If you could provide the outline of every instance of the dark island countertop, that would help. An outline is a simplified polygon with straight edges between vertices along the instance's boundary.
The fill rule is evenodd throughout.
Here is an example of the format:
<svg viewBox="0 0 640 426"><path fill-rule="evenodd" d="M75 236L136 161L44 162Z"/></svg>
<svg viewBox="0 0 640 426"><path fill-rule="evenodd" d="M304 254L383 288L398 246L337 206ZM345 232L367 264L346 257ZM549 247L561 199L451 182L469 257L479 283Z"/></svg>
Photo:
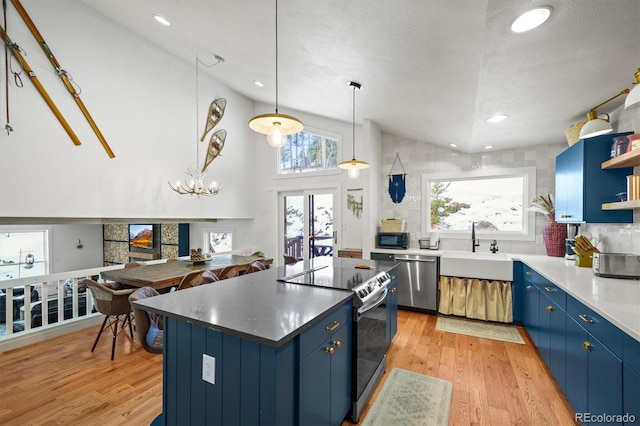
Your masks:
<svg viewBox="0 0 640 426"><path fill-rule="evenodd" d="M307 267L306 263L299 262L292 266L282 266L213 283L161 295L135 302L137 307L176 319L273 347L280 347L294 337L313 325L327 314L341 306L353 297L352 291L279 282L278 279ZM332 258L322 262L331 261L334 267L351 269L357 264L367 264L380 271L391 269L395 263L366 260Z"/></svg>

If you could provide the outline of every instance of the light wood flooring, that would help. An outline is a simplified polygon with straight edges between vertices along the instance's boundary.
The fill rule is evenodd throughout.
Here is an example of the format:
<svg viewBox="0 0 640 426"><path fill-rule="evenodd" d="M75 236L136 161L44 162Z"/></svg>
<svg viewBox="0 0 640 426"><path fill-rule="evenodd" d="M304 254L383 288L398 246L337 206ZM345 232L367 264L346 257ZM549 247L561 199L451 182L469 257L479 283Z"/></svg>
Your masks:
<svg viewBox="0 0 640 426"><path fill-rule="evenodd" d="M148 425L162 409L162 355L147 354L137 343L122 335L118 338L115 360L110 360L110 339L104 335L94 353L90 352L98 328L84 330L0 354L0 425ZM453 391L450 425L573 425L573 412L524 331L520 330L527 341L526 346L435 331L436 316L399 310L399 330L388 352L388 368L397 367L452 381Z"/></svg>

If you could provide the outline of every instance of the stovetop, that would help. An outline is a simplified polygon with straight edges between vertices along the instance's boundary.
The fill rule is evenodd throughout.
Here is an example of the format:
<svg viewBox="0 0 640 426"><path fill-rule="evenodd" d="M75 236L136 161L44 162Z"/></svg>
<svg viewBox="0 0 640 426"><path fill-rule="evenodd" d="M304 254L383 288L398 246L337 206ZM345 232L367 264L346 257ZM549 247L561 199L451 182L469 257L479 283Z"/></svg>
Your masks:
<svg viewBox="0 0 640 426"><path fill-rule="evenodd" d="M379 274L382 270L364 263L365 262L356 263L337 258L327 257L317 257L313 259L301 261L291 265L286 265L282 276L278 281L290 283L333 288L347 290L352 290L367 281Z"/></svg>

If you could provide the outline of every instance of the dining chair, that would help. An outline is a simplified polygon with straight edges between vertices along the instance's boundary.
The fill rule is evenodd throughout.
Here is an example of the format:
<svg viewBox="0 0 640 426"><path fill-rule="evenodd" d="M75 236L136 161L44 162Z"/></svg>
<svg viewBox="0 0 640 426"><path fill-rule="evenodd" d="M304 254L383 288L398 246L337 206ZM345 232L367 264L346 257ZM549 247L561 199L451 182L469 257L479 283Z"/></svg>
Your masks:
<svg viewBox="0 0 640 426"><path fill-rule="evenodd" d="M133 302L156 296L160 294L151 287L146 286L136 290L128 296L129 301L133 310L136 332L141 345L145 350L151 353L162 353L163 349L163 325L162 316L136 307Z"/></svg>
<svg viewBox="0 0 640 426"><path fill-rule="evenodd" d="M287 255L283 255L285 265L293 264L298 262L299 260L299 259L293 256Z"/></svg>
<svg viewBox="0 0 640 426"><path fill-rule="evenodd" d="M178 290L182 290L188 288L195 287L204 284L219 281L218 277L211 271L206 270L204 271L195 271L187 273L182 279L177 289Z"/></svg>
<svg viewBox="0 0 640 426"><path fill-rule="evenodd" d="M250 264L245 273L246 274L248 274L261 271L266 270L266 266L261 262L256 260Z"/></svg>
<svg viewBox="0 0 640 426"><path fill-rule="evenodd" d="M105 315L105 318L91 350L93 353L103 331L107 328L111 329L113 338L112 343L111 360L114 359L116 339L119 334L128 326L131 337L133 340L133 332L131 320L131 308L128 297L136 289L126 289L116 290L106 285L97 282L92 279L87 278L82 281L90 290L95 302L96 309L101 313ZM121 327L118 331L118 323L121 323Z"/></svg>
<svg viewBox="0 0 640 426"><path fill-rule="evenodd" d="M236 265L229 265L220 270L220 271L217 275L220 280L222 280L234 277L240 275L239 267Z"/></svg>

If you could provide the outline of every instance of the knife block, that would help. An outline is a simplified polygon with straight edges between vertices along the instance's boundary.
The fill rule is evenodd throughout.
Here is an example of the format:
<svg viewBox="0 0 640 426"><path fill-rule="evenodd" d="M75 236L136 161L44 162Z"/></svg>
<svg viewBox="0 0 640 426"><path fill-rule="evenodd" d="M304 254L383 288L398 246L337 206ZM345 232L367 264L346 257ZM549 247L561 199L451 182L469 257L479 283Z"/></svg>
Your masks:
<svg viewBox="0 0 640 426"><path fill-rule="evenodd" d="M600 251L596 250L589 250L587 251L586 251L581 254L576 254L576 260L575 262L576 266L581 267L587 267L591 268L592 267L593 259L593 254Z"/></svg>

